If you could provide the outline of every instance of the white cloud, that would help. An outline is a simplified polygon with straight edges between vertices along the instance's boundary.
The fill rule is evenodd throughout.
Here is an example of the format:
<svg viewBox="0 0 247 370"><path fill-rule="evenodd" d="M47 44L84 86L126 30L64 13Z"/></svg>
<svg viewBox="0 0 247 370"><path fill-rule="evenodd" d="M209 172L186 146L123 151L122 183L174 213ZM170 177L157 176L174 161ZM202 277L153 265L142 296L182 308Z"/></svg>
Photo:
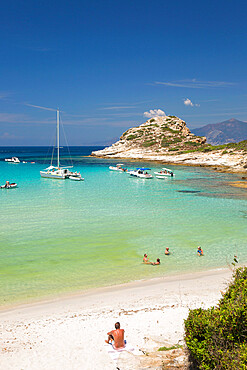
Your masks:
<svg viewBox="0 0 247 370"><path fill-rule="evenodd" d="M170 87L189 88L200 88L198 89L205 88L222 88L235 86L236 84L231 82L223 81L199 81L195 79L189 79L187 80L183 80L166 82L157 81L153 83L156 85L164 85Z"/></svg>
<svg viewBox="0 0 247 370"><path fill-rule="evenodd" d="M200 104L196 104L192 103L192 102L189 98L185 98L187 99L184 99L184 104L185 106L198 107L200 106Z"/></svg>
<svg viewBox="0 0 247 370"><path fill-rule="evenodd" d="M193 108L194 105L190 99L189 98L185 98L187 99L184 99L184 105L188 106L192 106Z"/></svg>
<svg viewBox="0 0 247 370"><path fill-rule="evenodd" d="M151 111L144 112L144 116L150 118L160 116L164 116L166 115L164 111L160 109L155 109L153 110L149 110Z"/></svg>

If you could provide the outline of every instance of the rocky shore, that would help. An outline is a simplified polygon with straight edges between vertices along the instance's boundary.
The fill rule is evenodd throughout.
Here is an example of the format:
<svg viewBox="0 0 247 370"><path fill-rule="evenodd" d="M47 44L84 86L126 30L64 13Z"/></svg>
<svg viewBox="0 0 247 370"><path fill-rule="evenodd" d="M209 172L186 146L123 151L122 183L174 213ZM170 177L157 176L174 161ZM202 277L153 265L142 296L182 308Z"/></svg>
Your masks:
<svg viewBox="0 0 247 370"><path fill-rule="evenodd" d="M221 171L247 173L247 151L241 148L230 148L232 147L215 148L206 143L206 138L196 136L190 132L184 121L174 116L164 116L150 119L138 127L132 128L123 133L119 140L111 146L101 150L92 152L92 156L107 158L153 161L164 163L200 166L209 166Z"/></svg>

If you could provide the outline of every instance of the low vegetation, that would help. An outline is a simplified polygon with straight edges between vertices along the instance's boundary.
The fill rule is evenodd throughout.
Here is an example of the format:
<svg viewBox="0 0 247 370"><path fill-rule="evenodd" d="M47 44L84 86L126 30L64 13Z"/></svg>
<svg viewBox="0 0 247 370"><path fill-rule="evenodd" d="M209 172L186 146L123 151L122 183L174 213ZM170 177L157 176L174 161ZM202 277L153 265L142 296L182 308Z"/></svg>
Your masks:
<svg viewBox="0 0 247 370"><path fill-rule="evenodd" d="M176 345L172 345L174 346L168 347L164 346L159 348L158 351L167 351L179 348L183 348L183 346L178 344Z"/></svg>
<svg viewBox="0 0 247 370"><path fill-rule="evenodd" d="M152 141L146 141L142 144L144 148L145 147L147 147L145 148L150 147L156 144L156 141L154 140L150 140Z"/></svg>
<svg viewBox="0 0 247 370"><path fill-rule="evenodd" d="M205 310L201 308L190 310L188 318L185 321L185 342L192 358L199 369L230 369L234 370L247 369L247 267L237 269L234 274L233 279L225 293L224 293L217 306Z"/></svg>

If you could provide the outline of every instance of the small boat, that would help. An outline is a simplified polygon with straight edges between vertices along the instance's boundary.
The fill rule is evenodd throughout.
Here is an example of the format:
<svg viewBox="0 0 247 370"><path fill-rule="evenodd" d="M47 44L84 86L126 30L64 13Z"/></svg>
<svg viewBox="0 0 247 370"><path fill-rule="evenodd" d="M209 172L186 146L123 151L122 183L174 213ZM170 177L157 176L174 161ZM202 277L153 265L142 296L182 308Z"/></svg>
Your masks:
<svg viewBox="0 0 247 370"><path fill-rule="evenodd" d="M153 177L150 173L146 172L152 169L146 168L138 168L135 170L129 171L129 174L132 176L140 178L149 179L153 178Z"/></svg>
<svg viewBox="0 0 247 370"><path fill-rule="evenodd" d="M157 175L160 176L165 177L163 176L168 176L172 177L175 176L175 175L172 170L171 170L167 168L162 168L162 170L158 172L153 172ZM157 176L155 177L159 178Z"/></svg>
<svg viewBox="0 0 247 370"><path fill-rule="evenodd" d="M26 164L27 162L26 161L22 161L22 163Z"/></svg>
<svg viewBox="0 0 247 370"><path fill-rule="evenodd" d="M109 169L114 171L127 172L127 168L121 167L125 165L123 164L118 164L115 166L109 166Z"/></svg>
<svg viewBox="0 0 247 370"><path fill-rule="evenodd" d="M9 158L5 159L6 162L13 163L20 163L20 162L19 158L15 157L11 157L13 158Z"/></svg>
<svg viewBox="0 0 247 370"><path fill-rule="evenodd" d="M80 176L69 176L70 181L71 180L78 181L85 181L83 180L85 179Z"/></svg>
<svg viewBox="0 0 247 370"><path fill-rule="evenodd" d="M7 189L16 188L17 186L17 184L15 183L10 183L8 184L2 185L0 188L3 189Z"/></svg>

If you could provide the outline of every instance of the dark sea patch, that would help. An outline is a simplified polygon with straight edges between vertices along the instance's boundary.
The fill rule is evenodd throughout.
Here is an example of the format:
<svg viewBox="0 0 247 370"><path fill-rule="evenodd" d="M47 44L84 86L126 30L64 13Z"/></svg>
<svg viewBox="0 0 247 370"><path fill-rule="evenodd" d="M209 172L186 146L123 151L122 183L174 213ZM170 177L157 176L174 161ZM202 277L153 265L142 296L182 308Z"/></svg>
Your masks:
<svg viewBox="0 0 247 370"><path fill-rule="evenodd" d="M190 193L188 194L192 193L190 194L199 193L201 192L198 190L179 190L176 192L183 193Z"/></svg>

